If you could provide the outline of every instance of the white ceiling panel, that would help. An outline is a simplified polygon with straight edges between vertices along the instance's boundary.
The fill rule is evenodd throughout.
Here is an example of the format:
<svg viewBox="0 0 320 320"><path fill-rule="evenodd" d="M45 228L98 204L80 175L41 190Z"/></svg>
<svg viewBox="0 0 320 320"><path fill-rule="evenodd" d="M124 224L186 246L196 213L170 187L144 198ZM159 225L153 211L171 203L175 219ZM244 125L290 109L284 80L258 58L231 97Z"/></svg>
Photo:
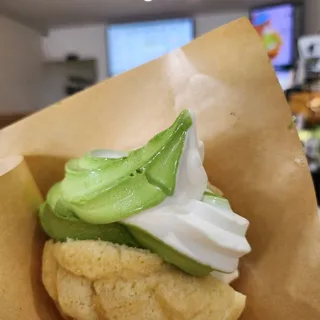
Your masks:
<svg viewBox="0 0 320 320"><path fill-rule="evenodd" d="M0 0L0 13L15 16L34 25L46 27L69 24L104 22L110 20L143 18L146 17L159 17L169 15L187 15L207 11L247 9L250 5L277 1L259 0L153 0L149 2L142 0Z"/></svg>

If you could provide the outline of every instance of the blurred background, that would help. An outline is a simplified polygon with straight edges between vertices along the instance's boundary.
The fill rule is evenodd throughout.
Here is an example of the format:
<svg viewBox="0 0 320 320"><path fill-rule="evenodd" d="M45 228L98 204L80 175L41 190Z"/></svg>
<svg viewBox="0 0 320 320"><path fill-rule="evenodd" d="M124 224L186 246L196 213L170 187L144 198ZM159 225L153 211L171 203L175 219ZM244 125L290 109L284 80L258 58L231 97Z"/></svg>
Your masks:
<svg viewBox="0 0 320 320"><path fill-rule="evenodd" d="M261 37L288 102L295 117L291 126L296 125L308 159L319 203L320 199L320 33L320 0L291 1L283 2L263 0L53 0L0 0L0 128L10 124L28 115L109 77L115 76L160 56L187 43L209 31L233 20L245 16L249 18Z"/></svg>

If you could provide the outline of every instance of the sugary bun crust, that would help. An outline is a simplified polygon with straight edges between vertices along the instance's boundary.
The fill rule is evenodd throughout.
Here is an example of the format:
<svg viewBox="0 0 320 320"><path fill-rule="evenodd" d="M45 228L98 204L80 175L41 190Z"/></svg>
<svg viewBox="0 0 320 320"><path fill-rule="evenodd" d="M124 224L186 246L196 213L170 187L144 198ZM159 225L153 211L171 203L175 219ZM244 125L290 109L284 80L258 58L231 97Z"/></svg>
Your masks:
<svg viewBox="0 0 320 320"><path fill-rule="evenodd" d="M230 287L210 277L204 278L191 277L165 263L157 256L147 251L125 247L99 241L77 241L62 243L55 243L49 240L44 247L42 277L44 286L65 319L86 320L226 320L235 320L239 318L245 306L245 296L236 292Z"/></svg>

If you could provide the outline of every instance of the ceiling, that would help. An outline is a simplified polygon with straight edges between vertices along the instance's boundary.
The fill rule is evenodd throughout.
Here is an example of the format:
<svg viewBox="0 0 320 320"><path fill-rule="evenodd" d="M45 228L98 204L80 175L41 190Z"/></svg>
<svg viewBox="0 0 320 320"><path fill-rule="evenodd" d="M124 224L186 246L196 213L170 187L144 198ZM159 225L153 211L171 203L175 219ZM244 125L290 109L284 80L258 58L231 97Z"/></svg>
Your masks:
<svg viewBox="0 0 320 320"><path fill-rule="evenodd" d="M105 22L108 20L129 19L149 17L157 17L169 15L189 15L202 12L222 10L246 10L249 6L270 2L275 2L278 0L184 0L152 0L150 3L143 0L0 0L0 13L19 20L35 27L45 28L58 25L88 23Z"/></svg>

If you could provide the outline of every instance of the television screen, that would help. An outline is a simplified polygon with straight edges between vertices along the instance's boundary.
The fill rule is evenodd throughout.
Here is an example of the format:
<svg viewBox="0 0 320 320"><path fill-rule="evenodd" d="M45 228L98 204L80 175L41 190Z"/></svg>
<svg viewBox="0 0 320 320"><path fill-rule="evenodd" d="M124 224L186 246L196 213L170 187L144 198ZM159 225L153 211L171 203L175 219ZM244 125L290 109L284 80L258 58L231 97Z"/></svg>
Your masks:
<svg viewBox="0 0 320 320"><path fill-rule="evenodd" d="M283 67L292 65L294 63L295 49L295 6L292 4L281 4L272 6L253 9L250 14L251 21L258 32L261 36L270 58L274 67Z"/></svg>
<svg viewBox="0 0 320 320"><path fill-rule="evenodd" d="M194 32L193 19L189 18L182 18L178 19L160 20L141 22L118 24L111 25L107 27L108 64L110 76L114 76L132 69L159 57L190 42L194 37Z"/></svg>

